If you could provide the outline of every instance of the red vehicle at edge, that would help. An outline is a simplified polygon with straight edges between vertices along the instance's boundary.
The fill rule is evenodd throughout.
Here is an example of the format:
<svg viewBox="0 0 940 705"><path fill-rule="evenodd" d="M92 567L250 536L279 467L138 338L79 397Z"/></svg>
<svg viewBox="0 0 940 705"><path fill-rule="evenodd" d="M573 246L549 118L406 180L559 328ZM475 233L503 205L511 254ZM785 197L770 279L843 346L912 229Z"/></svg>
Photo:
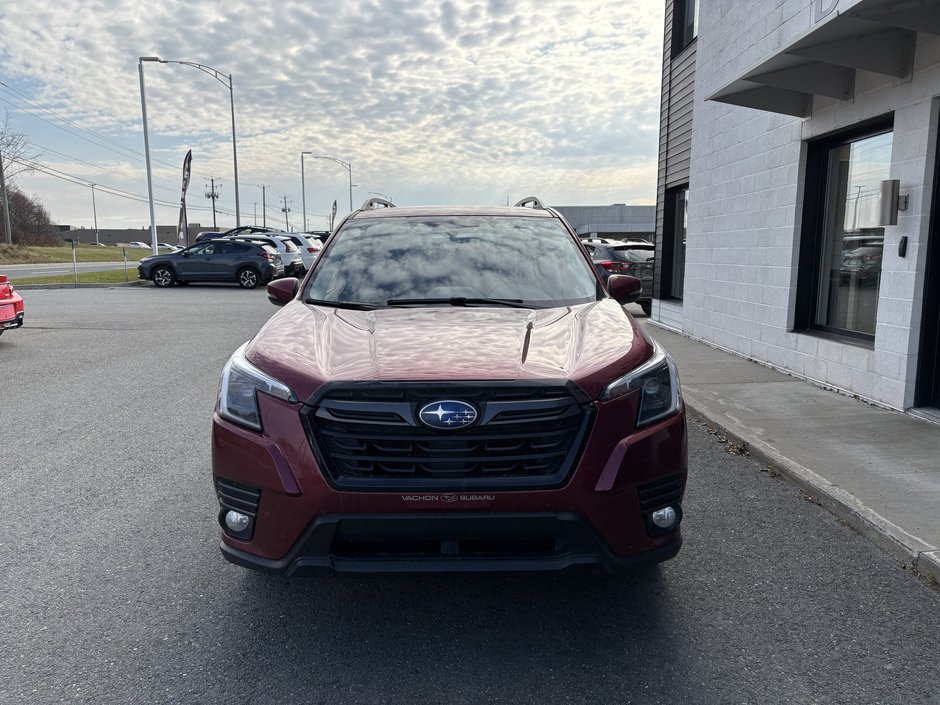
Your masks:
<svg viewBox="0 0 940 705"><path fill-rule="evenodd" d="M16 293L12 285L9 281L7 275L0 275L0 336L8 328L13 328L22 326L24 321L24 303L22 297Z"/></svg>
<svg viewBox="0 0 940 705"><path fill-rule="evenodd" d="M640 280L612 274L605 288L577 235L557 212L529 198L534 207L477 208L455 207L397 208L371 201L342 221L303 282L285 278L267 286L270 300L283 308L225 364L213 426L212 459L224 558L245 567L286 575L383 572L615 570L674 557L681 545L682 500L688 471L685 410L674 363L661 347L644 333L622 305L640 296Z"/></svg>

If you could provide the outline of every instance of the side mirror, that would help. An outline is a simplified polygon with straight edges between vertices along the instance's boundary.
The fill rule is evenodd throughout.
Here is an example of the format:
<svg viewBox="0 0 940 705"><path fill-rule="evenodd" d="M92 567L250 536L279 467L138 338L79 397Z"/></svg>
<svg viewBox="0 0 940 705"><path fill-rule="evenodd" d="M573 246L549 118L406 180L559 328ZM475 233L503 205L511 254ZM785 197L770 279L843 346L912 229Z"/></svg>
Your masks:
<svg viewBox="0 0 940 705"><path fill-rule="evenodd" d="M621 304L633 303L639 299L642 291L642 282L638 278L627 275L611 275L606 283L611 296Z"/></svg>
<svg viewBox="0 0 940 705"><path fill-rule="evenodd" d="M274 280L267 285L267 290L269 301L276 306L283 306L292 300L296 295L299 284L299 279L292 277Z"/></svg>
<svg viewBox="0 0 940 705"><path fill-rule="evenodd" d="M185 257L190 257L192 254L193 253L189 250L184 250L180 252L181 255Z"/></svg>

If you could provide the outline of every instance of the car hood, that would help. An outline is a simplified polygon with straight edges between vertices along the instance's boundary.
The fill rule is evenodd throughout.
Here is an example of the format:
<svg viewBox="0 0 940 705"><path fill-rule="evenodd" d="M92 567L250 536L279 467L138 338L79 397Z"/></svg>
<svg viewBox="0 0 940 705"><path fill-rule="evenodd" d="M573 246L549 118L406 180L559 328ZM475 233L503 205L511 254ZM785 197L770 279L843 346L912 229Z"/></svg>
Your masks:
<svg viewBox="0 0 940 705"><path fill-rule="evenodd" d="M289 386L300 400L306 400L325 381L389 381L558 379L573 380L592 398L596 398L609 382L634 368L651 354L651 345L634 321L615 300L606 299L584 305L540 310L470 307L390 308L362 311L313 306L294 299L268 321L245 351L251 362Z"/></svg>

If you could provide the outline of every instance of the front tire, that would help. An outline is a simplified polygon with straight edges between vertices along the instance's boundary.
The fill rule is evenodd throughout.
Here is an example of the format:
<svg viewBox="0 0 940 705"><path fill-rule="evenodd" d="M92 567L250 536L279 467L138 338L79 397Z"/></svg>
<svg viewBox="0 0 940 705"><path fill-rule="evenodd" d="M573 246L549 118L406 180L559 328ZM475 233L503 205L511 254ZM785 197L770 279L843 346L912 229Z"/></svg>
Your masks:
<svg viewBox="0 0 940 705"><path fill-rule="evenodd" d="M240 287L247 289L254 289L260 284L260 277L257 271L250 267L244 267L237 273L237 281Z"/></svg>
<svg viewBox="0 0 940 705"><path fill-rule="evenodd" d="M174 272L168 267L162 266L155 269L152 274L152 280L155 286L162 287L171 287L175 282L176 278Z"/></svg>

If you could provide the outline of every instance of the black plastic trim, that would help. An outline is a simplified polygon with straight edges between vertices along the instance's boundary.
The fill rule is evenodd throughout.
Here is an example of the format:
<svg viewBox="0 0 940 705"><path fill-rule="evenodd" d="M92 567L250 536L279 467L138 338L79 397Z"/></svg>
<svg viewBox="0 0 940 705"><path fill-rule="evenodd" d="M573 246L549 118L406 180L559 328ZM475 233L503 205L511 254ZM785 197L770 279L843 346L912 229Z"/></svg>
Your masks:
<svg viewBox="0 0 940 705"><path fill-rule="evenodd" d="M545 379L541 380L455 380L412 382L332 382L322 385L306 402L300 413L309 444L328 484L338 490L367 492L451 490L475 490L552 489L564 486L579 461L591 429L596 411L589 397L572 381L564 379ZM545 475L469 478L465 476L422 478L383 478L338 476L333 466L320 447L319 432L315 427L317 414L323 400L329 397L337 390L351 390L371 394L383 400L383 411L404 392L435 393L446 399L467 390L483 394L498 390L512 397L513 391L533 388L563 389L582 410L582 418L570 448L566 450L566 458L557 472ZM417 436L423 436L434 432L423 427L414 426ZM408 427L414 417L414 411L401 421ZM479 431L480 425L474 425L469 432ZM460 437L458 430L453 437ZM412 404L406 400L401 404Z"/></svg>
<svg viewBox="0 0 940 705"><path fill-rule="evenodd" d="M674 541L651 550L630 556L614 555L585 519L579 513L564 513L498 514L464 513L460 514L342 515L322 516L313 521L286 556L278 560L263 558L221 542L220 549L225 559L232 563L259 571L292 577L324 575L381 573L506 572L562 572L573 571L620 572L640 565L668 560L677 554L682 544L681 536L676 530ZM409 554L337 555L333 547L348 542L394 541L398 538L412 542L440 543L440 550L422 555ZM479 541L488 539L527 542L554 539L555 550L521 555L461 555L457 547L463 541Z"/></svg>

